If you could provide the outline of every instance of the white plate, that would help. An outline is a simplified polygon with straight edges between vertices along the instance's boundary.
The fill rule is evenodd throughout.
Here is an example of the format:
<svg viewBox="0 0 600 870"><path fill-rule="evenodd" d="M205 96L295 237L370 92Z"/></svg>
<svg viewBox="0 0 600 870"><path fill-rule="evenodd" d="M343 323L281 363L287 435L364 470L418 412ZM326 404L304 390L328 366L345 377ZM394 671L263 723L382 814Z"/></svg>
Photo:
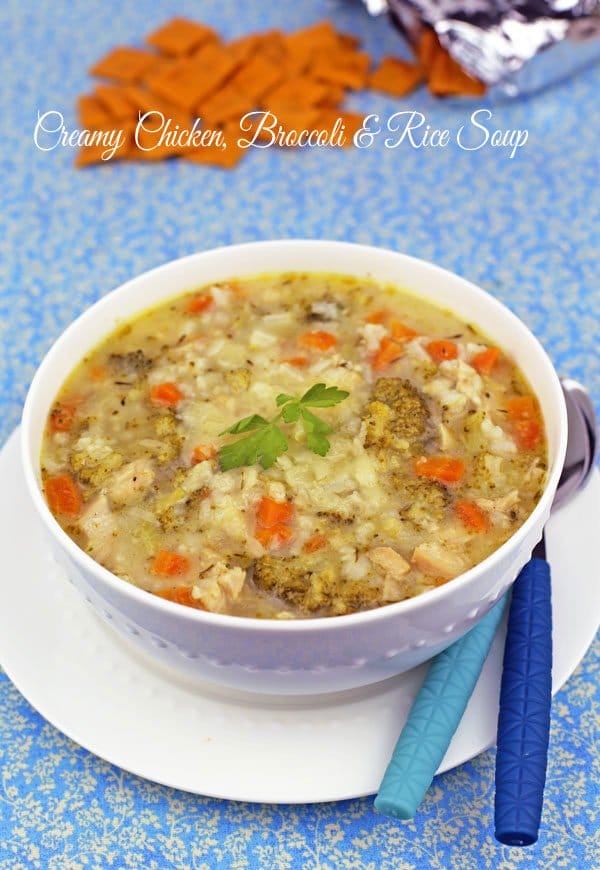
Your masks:
<svg viewBox="0 0 600 870"><path fill-rule="evenodd" d="M273 698L189 683L138 654L102 624L66 580L49 555L46 542L26 495L19 459L18 435L15 431L0 454L0 544L4 565L0 577L0 663L27 700L58 729L98 756L147 779L195 793L237 800L278 803L316 802L357 797L376 792L393 747L424 674L425 666L371 687L334 694L299 698ZM595 541L600 503L600 475L596 472L589 487L549 521L547 538L553 573L554 653L553 691L564 683L583 656L600 621L600 582ZM463 720L440 767L440 773L466 761L494 744L503 640L503 630L497 636Z"/></svg>

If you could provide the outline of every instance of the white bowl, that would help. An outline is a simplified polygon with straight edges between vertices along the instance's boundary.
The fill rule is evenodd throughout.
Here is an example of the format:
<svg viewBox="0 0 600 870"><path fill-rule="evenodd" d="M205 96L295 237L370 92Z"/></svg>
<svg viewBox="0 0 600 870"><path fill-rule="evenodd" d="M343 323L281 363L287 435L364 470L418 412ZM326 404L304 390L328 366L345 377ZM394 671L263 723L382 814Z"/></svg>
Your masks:
<svg viewBox="0 0 600 870"><path fill-rule="evenodd" d="M464 279L431 264L389 250L338 242L302 240L284 240L237 245L199 253L161 266L130 281L97 302L64 332L47 354L34 377L23 411L22 456L28 490L51 540L54 553L72 581L103 620L153 658L189 676L237 688L270 693L301 694L341 690L372 683L410 669L441 651L480 620L512 583L543 531L564 460L567 434L566 412L559 379L545 352L523 323L499 302ZM440 304L477 326L512 357L525 374L540 402L548 437L549 467L548 483L534 511L513 536L488 558L448 584L411 599L374 610L343 616L284 622L226 616L179 606L126 583L95 562L70 539L49 511L41 490L39 458L45 422L56 393L77 362L120 323L159 301L211 282L269 272L287 271L333 272L388 281Z"/></svg>

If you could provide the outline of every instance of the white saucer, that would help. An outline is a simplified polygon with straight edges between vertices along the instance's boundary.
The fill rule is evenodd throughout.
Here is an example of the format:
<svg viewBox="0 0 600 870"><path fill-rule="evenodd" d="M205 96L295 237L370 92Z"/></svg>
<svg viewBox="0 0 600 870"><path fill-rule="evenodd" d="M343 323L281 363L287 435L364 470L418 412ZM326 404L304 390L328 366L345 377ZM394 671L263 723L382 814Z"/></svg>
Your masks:
<svg viewBox="0 0 600 870"><path fill-rule="evenodd" d="M425 666L374 686L341 693L300 698L272 698L188 683L144 659L100 623L49 556L45 538L27 498L20 465L18 430L0 452L0 547L4 556L0 579L0 662L21 693L52 724L85 748L116 765L148 779L195 793L238 800L277 803L317 802L357 797L376 792L391 752L424 673ZM548 550L553 572L554 652L553 691L558 690L582 659L600 621L600 581L595 547L600 506L600 475L596 471L589 487L551 519L547 529ZM503 638L503 630L497 637L462 722L441 765L440 772L453 768L494 744Z"/></svg>

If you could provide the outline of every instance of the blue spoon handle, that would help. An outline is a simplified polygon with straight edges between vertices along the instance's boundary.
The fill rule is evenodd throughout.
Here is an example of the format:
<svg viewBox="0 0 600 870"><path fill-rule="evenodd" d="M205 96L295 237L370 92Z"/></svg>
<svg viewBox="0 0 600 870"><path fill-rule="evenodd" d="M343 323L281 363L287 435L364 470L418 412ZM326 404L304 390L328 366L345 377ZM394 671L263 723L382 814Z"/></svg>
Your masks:
<svg viewBox="0 0 600 870"><path fill-rule="evenodd" d="M550 569L546 560L533 558L522 570L514 584L508 622L500 697L496 766L495 835L498 841L506 845L527 846L537 841L540 822L546 773L549 733L551 696L552 636Z"/></svg>
<svg viewBox="0 0 600 870"><path fill-rule="evenodd" d="M400 819L412 818L421 802L446 752L463 714L481 671L503 613L506 601L506 595L485 617L464 636L433 659L392 755L375 801L375 806L381 813Z"/></svg>

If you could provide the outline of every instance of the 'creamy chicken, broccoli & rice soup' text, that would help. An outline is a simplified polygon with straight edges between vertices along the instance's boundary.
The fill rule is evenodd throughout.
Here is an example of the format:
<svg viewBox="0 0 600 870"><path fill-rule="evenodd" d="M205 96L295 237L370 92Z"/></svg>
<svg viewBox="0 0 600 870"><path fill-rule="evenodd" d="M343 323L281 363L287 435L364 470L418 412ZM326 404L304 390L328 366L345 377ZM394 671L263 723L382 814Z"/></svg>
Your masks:
<svg viewBox="0 0 600 870"><path fill-rule="evenodd" d="M546 475L546 443L538 404L522 374L505 354L455 315L398 289L355 277L294 273L223 282L171 300L121 326L87 356L64 384L50 412L40 459L46 502L66 532L92 557L122 579L185 606L234 615L280 619L341 615L400 601L447 582L485 558L511 536L530 514L541 495Z"/></svg>

